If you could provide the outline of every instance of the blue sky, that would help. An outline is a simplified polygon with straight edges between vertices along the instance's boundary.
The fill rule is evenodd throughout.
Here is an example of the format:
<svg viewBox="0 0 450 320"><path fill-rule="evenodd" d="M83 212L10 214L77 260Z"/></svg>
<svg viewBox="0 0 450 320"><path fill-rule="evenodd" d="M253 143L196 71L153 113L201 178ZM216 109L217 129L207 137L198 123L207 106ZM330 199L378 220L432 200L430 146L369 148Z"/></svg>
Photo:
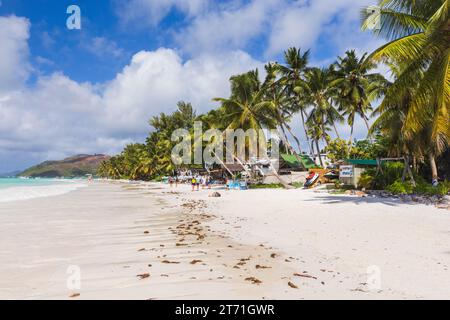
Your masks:
<svg viewBox="0 0 450 320"><path fill-rule="evenodd" d="M228 79L231 75L257 67L261 68L266 61L282 61L283 51L291 46L312 50L311 65L324 65L332 62L347 49L354 48L361 53L375 48L382 42L359 30L359 10L367 5L374 4L375 0L232 0L216 2L209 0L131 0L127 1L109 0L0 0L0 122L0 172L21 169L43 160L60 158L76 153L114 153L120 151L125 143L143 139L150 129L146 121L154 114L173 111L178 100L190 100L201 113L215 106L210 98L228 95ZM68 30L66 26L66 8L74 3L81 8L82 30ZM299 120L294 120L294 126L300 134ZM356 130L360 137L364 135L362 126Z"/></svg>

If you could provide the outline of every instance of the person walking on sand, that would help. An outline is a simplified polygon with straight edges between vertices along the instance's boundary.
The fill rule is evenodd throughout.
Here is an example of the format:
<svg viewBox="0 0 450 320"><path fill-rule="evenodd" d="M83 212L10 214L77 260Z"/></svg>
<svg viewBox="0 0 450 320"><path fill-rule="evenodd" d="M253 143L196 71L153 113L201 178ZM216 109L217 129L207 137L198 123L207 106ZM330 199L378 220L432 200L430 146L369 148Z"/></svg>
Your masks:
<svg viewBox="0 0 450 320"><path fill-rule="evenodd" d="M194 191L196 184L196 179L193 175L191 181L192 191Z"/></svg>
<svg viewBox="0 0 450 320"><path fill-rule="evenodd" d="M206 185L206 176L202 175L201 177L201 181L202 189L204 189Z"/></svg>
<svg viewBox="0 0 450 320"><path fill-rule="evenodd" d="M170 176L168 179L168 181L171 189L172 187L173 189L173 185L174 181L173 177Z"/></svg>
<svg viewBox="0 0 450 320"><path fill-rule="evenodd" d="M206 179L206 184L208 189L211 189L211 184L212 180L211 176L208 175Z"/></svg>
<svg viewBox="0 0 450 320"><path fill-rule="evenodd" d="M196 185L197 191L199 191L200 181L200 177L198 174L195 179L196 181Z"/></svg>

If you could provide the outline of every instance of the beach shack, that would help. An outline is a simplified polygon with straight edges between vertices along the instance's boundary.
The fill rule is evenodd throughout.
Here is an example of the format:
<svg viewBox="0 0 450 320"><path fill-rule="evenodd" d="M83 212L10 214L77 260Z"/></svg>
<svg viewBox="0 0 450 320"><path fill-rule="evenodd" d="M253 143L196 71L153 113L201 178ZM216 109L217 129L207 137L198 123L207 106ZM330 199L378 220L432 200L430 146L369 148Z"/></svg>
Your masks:
<svg viewBox="0 0 450 320"><path fill-rule="evenodd" d="M227 176L229 177L237 175L245 171L244 167L241 164L235 163L231 164L221 164L222 175L225 177Z"/></svg>
<svg viewBox="0 0 450 320"><path fill-rule="evenodd" d="M339 181L345 185L350 185L356 187L358 186L358 182L360 178L362 173L368 168L377 166L377 160L367 159L345 159L339 166Z"/></svg>
<svg viewBox="0 0 450 320"><path fill-rule="evenodd" d="M307 155L302 154L297 156L292 154L280 154L279 171L280 174L290 174L293 172L303 171L307 171L313 168L317 168L316 163ZM300 162L298 158L300 158Z"/></svg>

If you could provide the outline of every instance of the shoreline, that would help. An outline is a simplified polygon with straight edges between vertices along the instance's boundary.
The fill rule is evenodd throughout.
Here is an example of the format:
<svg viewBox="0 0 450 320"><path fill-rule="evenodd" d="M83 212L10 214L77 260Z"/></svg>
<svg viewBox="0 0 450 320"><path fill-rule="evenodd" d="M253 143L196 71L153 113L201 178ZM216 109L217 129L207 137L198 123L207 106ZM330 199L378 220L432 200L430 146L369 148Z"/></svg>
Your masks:
<svg viewBox="0 0 450 320"><path fill-rule="evenodd" d="M43 184L32 184L28 185L24 184L16 185L10 185L2 188L0 187L0 203L6 203L20 201L24 201L32 199L51 197L65 194L87 186L87 180L76 180L46 179L41 182L39 179L38 182Z"/></svg>
<svg viewBox="0 0 450 320"><path fill-rule="evenodd" d="M399 201L326 194L307 190L251 190L245 191L205 190L190 192L190 186L180 185L177 189L155 183L130 183L107 181L96 181L91 185L63 195L8 203L0 203L0 237L5 246L0 251L0 298L35 299L331 299L438 299L450 297L449 250L445 245L450 239L448 211L419 204L406 204ZM76 265L81 269L81 289L67 288L67 267ZM376 290L368 288L367 268L375 265L381 269L381 288ZM221 198L208 198L210 191L220 191Z"/></svg>

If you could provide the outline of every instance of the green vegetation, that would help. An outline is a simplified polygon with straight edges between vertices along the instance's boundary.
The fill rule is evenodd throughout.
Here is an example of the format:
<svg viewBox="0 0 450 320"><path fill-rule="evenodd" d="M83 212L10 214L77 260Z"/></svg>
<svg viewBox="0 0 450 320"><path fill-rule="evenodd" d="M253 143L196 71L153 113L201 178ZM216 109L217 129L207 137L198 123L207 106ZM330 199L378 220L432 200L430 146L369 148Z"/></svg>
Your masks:
<svg viewBox="0 0 450 320"><path fill-rule="evenodd" d="M283 188L283 185L278 183L274 183L270 184L251 184L249 185L249 189L278 189Z"/></svg>
<svg viewBox="0 0 450 320"><path fill-rule="evenodd" d="M303 188L304 184L301 182L293 182L291 185L295 188Z"/></svg>
<svg viewBox="0 0 450 320"><path fill-rule="evenodd" d="M378 134L370 140L361 140L352 142L338 138L330 141L324 149L328 156L333 162L344 159L374 159L388 156L388 141Z"/></svg>
<svg viewBox="0 0 450 320"><path fill-rule="evenodd" d="M182 127L192 133L194 120L203 122L203 131L212 128L222 131L226 129L276 129L281 140L281 149L295 157L301 163L301 142L291 128L293 117L300 116L310 154L320 154L320 144L325 145L325 150L333 161L346 158L358 159L384 157L405 157L410 160L413 172L418 177L429 170L432 179L438 179L438 168L448 168L435 163L437 159L446 159L450 137L450 45L449 0L380 0L381 30L374 31L378 36L386 38L387 43L372 53L358 56L354 50L348 51L329 66L322 68L309 66L309 52L294 48L286 50L283 63L272 62L265 64L266 78L261 80L257 69L230 78L230 97L212 99L220 105L205 114L197 115L189 103L179 102L177 111L171 114L162 114L149 120L153 130L143 144L132 144L126 147L122 153L102 164L98 174L106 177L148 180L171 174L175 168L170 155L174 143L170 140L172 132ZM366 187L373 186L408 192L410 188L397 184L402 164L385 164L385 174L377 175L369 170L361 179L360 184ZM364 121L369 133L368 140L353 142L353 130L358 119ZM375 70L380 62L389 67L394 77L391 83ZM347 140L340 136L336 125L345 121L351 128L351 133ZM235 160L241 164L245 159L238 159L236 150L232 150ZM363 14L363 30L370 19ZM288 187L281 177L274 173L283 187ZM373 127L369 127L369 117L376 117ZM374 102L382 101L374 110ZM331 133L338 138L331 140Z"/></svg>
<svg viewBox="0 0 450 320"><path fill-rule="evenodd" d="M442 196L448 194L450 190L450 182L448 181L441 183L436 187L434 187L427 183L421 181L414 187L411 182L403 182L400 180L398 180L393 183L387 186L386 190L394 194L417 194L433 196L436 195Z"/></svg>
<svg viewBox="0 0 450 320"><path fill-rule="evenodd" d="M394 194L412 194L435 195L444 195L450 192L450 181L444 181L434 188L431 184L427 183L423 177L419 175L414 175L414 185L412 181L407 180L403 181L402 177L404 169L404 164L399 162L387 162L382 164L382 171L377 174L376 169L369 169L364 172L360 178L358 185L361 188L380 190L386 190Z"/></svg>
<svg viewBox="0 0 450 320"><path fill-rule="evenodd" d="M369 56L372 61L386 63L391 69L395 78L386 88L383 101L375 111L375 115L379 116L371 130L380 130L383 135L389 139L390 145L390 153L398 155L410 155L414 162L423 162L426 157L431 169L432 178L437 180L438 176L436 158L447 149L450 138L450 23L450 5L448 0L426 0L422 1L400 0L379 0L380 9L381 29L374 32L378 35L386 38L389 42L378 49ZM371 21L367 16L362 28L364 30Z"/></svg>
<svg viewBox="0 0 450 320"><path fill-rule="evenodd" d="M64 177L82 177L88 174L94 175L97 173L99 166L110 158L109 156L101 155L79 155L70 157L60 161L46 161L38 165L32 167L18 174L18 176L33 177L43 177L47 178Z"/></svg>

